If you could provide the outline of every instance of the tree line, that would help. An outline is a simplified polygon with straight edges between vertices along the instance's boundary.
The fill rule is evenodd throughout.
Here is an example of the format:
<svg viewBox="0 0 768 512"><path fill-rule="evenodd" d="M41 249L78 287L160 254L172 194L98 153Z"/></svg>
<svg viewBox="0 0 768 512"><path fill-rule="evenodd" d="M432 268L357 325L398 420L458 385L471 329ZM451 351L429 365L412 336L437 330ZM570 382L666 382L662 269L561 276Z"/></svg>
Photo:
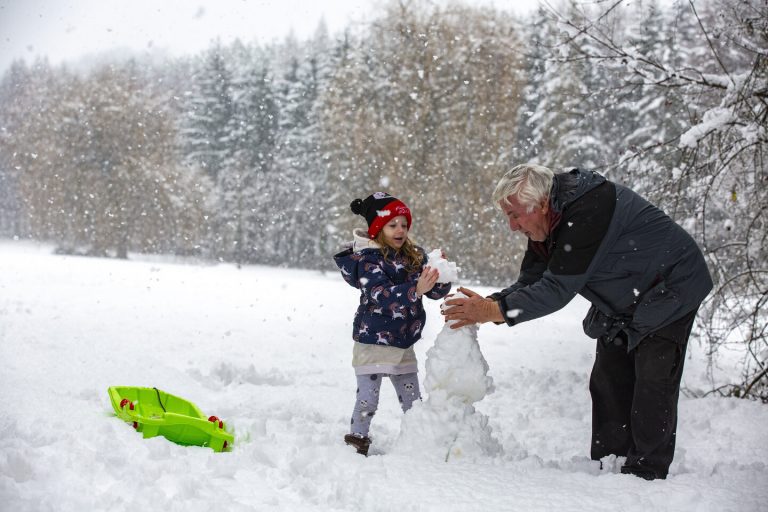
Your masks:
<svg viewBox="0 0 768 512"><path fill-rule="evenodd" d="M0 79L0 235L52 241L60 252L126 258L130 252L178 254L227 262L330 269L332 254L362 221L348 211L350 200L384 189L412 206L414 239L428 250L439 246L462 266L464 280L507 285L515 276L524 244L511 237L489 197L497 178L513 164L530 161L561 169L573 166L593 169L644 194L690 231L704 250L717 284L696 328L710 345L714 367L723 348L735 344L744 349L743 379L716 391L765 398L768 339L765 305L768 292L765 159L768 89L768 7L758 0L679 1L663 9L656 1L565 3L520 17L493 8L400 0L388 2L371 22L330 36L321 24L313 38L302 41L292 38L270 45L212 42L206 51L186 58L113 60L84 69L50 65L44 60L14 62Z"/></svg>

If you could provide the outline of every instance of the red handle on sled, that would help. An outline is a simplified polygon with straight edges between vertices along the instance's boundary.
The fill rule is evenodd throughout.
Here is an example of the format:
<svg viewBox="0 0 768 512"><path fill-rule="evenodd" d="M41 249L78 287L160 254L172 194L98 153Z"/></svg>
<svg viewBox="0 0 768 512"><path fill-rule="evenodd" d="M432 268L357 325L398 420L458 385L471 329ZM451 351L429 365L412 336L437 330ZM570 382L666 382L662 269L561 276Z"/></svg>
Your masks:
<svg viewBox="0 0 768 512"><path fill-rule="evenodd" d="M215 423L219 422L218 423L218 427L220 428L223 428L223 421L221 421L218 417L214 416L210 416L208 419L208 421Z"/></svg>

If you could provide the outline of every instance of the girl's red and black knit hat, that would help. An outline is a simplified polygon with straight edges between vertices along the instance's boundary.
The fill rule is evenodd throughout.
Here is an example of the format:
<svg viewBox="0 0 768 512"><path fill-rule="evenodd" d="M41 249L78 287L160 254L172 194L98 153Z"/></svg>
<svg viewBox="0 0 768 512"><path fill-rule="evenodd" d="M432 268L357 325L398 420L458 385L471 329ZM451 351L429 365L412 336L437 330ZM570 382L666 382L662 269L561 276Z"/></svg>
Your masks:
<svg viewBox="0 0 768 512"><path fill-rule="evenodd" d="M368 224L368 234L371 239L375 238L384 226L388 222L393 218L402 215L406 217L407 225L410 230L412 219L410 209L400 200L384 192L376 192L368 196L365 200L355 199L350 205L352 212L365 218Z"/></svg>

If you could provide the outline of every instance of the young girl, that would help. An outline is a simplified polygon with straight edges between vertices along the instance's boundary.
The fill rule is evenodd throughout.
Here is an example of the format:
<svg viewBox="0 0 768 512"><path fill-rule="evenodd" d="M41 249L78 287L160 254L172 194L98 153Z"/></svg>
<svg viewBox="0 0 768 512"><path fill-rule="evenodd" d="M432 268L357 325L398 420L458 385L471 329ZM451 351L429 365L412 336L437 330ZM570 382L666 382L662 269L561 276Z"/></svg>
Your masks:
<svg viewBox="0 0 768 512"><path fill-rule="evenodd" d="M361 229L353 230L354 240L350 248L333 257L347 283L361 291L360 302L353 323L354 346L352 363L357 377L357 397L351 421L351 432L344 437L346 444L354 446L359 454L367 455L371 441L368 436L371 420L377 409L381 382L385 376L392 382L404 412L410 409L414 400L420 398L416 358L412 345L420 339L426 316L422 303L422 295L438 300L449 293L451 283L437 284L438 271L425 266L427 259L425 251L412 243L408 236L411 223L411 212L403 202L383 192L376 192L364 200L356 199L350 205L353 213L363 216L368 224L367 233Z"/></svg>

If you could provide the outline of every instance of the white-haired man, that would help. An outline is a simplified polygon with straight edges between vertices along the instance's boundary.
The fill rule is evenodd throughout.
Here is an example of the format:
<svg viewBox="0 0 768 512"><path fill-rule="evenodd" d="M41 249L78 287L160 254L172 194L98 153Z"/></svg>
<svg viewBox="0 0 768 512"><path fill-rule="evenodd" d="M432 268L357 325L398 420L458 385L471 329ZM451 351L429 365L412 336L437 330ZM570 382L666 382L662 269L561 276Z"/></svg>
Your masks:
<svg viewBox="0 0 768 512"><path fill-rule="evenodd" d="M679 389L687 343L698 307L712 288L712 281L702 254L692 237L659 209L629 189L612 182L597 173L575 169L556 174L546 167L527 164L510 169L499 181L493 193L493 201L503 212L512 231L523 233L529 241L516 283L486 298L470 290L460 288L469 298L447 300L446 320L455 328L474 323L493 322L513 325L558 311L579 293L593 304L583 323L585 333L598 341L590 382L593 411L591 455L595 461L612 454L627 458L620 471L649 479L666 478L674 455Z"/></svg>

